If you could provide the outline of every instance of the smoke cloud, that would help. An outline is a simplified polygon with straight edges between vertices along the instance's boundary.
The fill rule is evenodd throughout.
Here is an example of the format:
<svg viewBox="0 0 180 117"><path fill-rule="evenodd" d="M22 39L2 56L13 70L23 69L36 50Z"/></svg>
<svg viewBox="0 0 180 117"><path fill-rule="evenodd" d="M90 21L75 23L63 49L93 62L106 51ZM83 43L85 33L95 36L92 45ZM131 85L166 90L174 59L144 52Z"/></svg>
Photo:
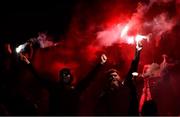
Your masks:
<svg viewBox="0 0 180 117"><path fill-rule="evenodd" d="M116 42L124 43L125 42L123 38L120 38L120 34L122 34L124 30L122 29L125 28L128 26L128 30L125 32L130 35L129 36L137 34L141 34L145 35L152 34L152 36L155 40L156 38L156 45L158 46L160 40L163 33L165 33L170 32L177 23L177 19L174 17L170 17L170 15L167 11L165 12L161 12L161 13L156 15L152 18L150 19L146 19L146 17L149 13L149 11L154 8L152 8L154 4L170 4L168 3L173 1L171 0L160 0L162 1L156 0L150 0L149 4L139 3L138 2L137 8L137 12L133 13L129 21L127 22L119 22L122 24L118 24L115 26L111 26L113 27L104 30L97 33L97 39L99 39L100 43L106 46L109 46Z"/></svg>
<svg viewBox="0 0 180 117"><path fill-rule="evenodd" d="M69 29L63 39L59 40L58 46L51 46L55 43L41 43L42 47L45 47L46 45L50 46L49 48L45 49L40 49L37 53L35 58L40 58L35 60L38 69L41 69L41 71L49 71L53 76L57 76L57 71L64 67L69 67L74 72L76 77L81 77L87 73L92 67L98 59L103 52L107 55L110 66L119 66L119 69L127 70L133 57L134 53L134 46L132 42L133 38L134 37L139 34L145 36L151 35L149 43L145 44L144 47L140 63L140 66L143 66L144 64L151 63L155 60L160 60L157 55L161 54L166 51L161 51L162 46L160 43L164 34L171 34L178 22L177 15L170 11L177 10L175 6L177 5L178 1L170 0L151 0L147 2L143 2L128 0L121 0L123 1L115 0L110 1L106 0L90 1L80 1L74 10L71 22L69 25ZM50 71L48 69L52 67L54 70ZM174 37L168 38L169 42ZM169 50L167 50L168 55ZM163 10L159 10L159 8ZM84 73L82 76L82 72Z"/></svg>
<svg viewBox="0 0 180 117"><path fill-rule="evenodd" d="M51 78L57 79L59 70L65 67L70 68L76 81L80 80L82 78L87 75L87 74L99 60L101 54L105 53L108 58L108 63L104 70L106 70L109 68L117 68L122 73L121 76L125 76L129 68L131 62L133 58L135 45L134 46L133 40L137 35L146 36L151 35L148 43L143 43L143 49L141 55L139 66L139 72L141 73L143 70L143 66L147 64L158 63L158 64L162 62L161 55L165 53L173 60L180 59L179 50L180 39L179 12L179 5L180 1L178 0L118 0L80 0L79 4L75 7L71 22L69 25L68 30L64 36L60 40L56 46L50 46L55 43L46 44L42 42L42 47L47 47L39 49L35 52L34 59L34 63L37 70L43 74L50 74ZM177 71L175 74L179 73L179 67L177 67ZM50 40L48 35L45 40ZM86 113L85 110L81 113ZM101 74L100 77L104 77Z"/></svg>

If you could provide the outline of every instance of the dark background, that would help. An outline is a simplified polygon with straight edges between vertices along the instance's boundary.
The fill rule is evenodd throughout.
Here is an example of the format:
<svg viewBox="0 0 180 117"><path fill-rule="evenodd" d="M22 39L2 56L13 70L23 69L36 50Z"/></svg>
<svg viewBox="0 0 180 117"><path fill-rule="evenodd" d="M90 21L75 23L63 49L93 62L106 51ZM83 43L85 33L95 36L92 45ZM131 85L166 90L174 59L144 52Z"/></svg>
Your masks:
<svg viewBox="0 0 180 117"><path fill-rule="evenodd" d="M1 1L0 6L0 30L1 36L10 37L8 38L13 38L13 40L26 40L30 37L37 34L37 32L43 31L47 31L51 34L56 35L65 33L68 27L69 22L70 22L73 10L74 7L77 2L77 0L61 0L57 2L49 1L40 1L34 2L36 1Z"/></svg>

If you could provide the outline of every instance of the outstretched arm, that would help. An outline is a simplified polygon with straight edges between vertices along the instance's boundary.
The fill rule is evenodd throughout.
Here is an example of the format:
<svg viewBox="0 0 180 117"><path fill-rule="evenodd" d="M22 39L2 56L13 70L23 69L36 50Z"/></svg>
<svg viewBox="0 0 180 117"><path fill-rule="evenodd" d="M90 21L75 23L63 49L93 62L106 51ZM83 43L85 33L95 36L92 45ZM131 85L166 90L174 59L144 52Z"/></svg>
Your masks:
<svg viewBox="0 0 180 117"><path fill-rule="evenodd" d="M82 80L80 81L76 87L76 89L80 92L84 91L89 85L92 80L94 80L95 76L101 67L106 63L107 59L106 55L104 54L101 55L101 61L91 70L93 71L90 71L86 77Z"/></svg>
<svg viewBox="0 0 180 117"><path fill-rule="evenodd" d="M140 57L140 53L142 49L142 47L141 43L138 43L135 50L135 54L134 58L132 62L129 70L125 80L125 84L126 83L132 82L131 81L133 77L132 73L135 72L137 72L139 61Z"/></svg>
<svg viewBox="0 0 180 117"><path fill-rule="evenodd" d="M131 66L124 82L125 86L126 84L130 89L131 95L130 106L128 112L129 115L135 115L133 116L137 115L135 116L139 115L138 110L138 104L137 93L136 88L133 82L132 81L133 76L132 74L133 72L137 72L138 66L140 55L140 51L142 50L142 46L138 43L136 47L135 55L133 60L131 64Z"/></svg>
<svg viewBox="0 0 180 117"><path fill-rule="evenodd" d="M41 83L43 85L47 87L53 86L53 82L49 81L51 80L41 78L37 72L34 67L31 63L26 57L27 56L25 56L21 53L19 53L20 57L20 59L26 63L29 69L32 73L34 77L35 77L37 81Z"/></svg>

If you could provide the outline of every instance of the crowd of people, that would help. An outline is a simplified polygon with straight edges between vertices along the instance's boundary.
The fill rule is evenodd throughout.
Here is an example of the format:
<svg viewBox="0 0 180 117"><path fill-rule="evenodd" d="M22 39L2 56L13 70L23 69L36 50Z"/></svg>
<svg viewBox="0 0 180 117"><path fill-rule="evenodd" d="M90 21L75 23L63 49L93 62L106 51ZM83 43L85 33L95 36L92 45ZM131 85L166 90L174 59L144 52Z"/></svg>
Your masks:
<svg viewBox="0 0 180 117"><path fill-rule="evenodd" d="M15 54L12 49L10 43L3 43L1 48L0 65L0 71L1 75L0 80L0 114L3 115L69 115L71 116L78 115L80 106L80 98L82 94L87 88L94 79L98 71L105 65L108 60L107 56L104 54L101 55L98 62L94 68L89 72L87 76L80 81L74 87L73 83L74 77L69 68L64 68L59 70L59 77L58 81L54 81L50 79L42 78L37 72L34 68L34 66L31 62L32 53L33 53L32 45L29 43L27 47L26 51ZM135 55L133 59L129 70L126 77L122 77L117 69L112 68L105 73L107 82L105 86L99 95L97 103L94 110L94 115L122 115L127 116L150 115L157 115L157 106L151 96L149 82L148 78L152 77L150 73L150 67L146 70L140 75L137 73L139 60L140 60L140 53L143 47L141 43L137 43L135 50ZM36 97L30 96L26 96L27 92L22 89L21 85L26 85L21 82L22 79L19 78L22 73L22 69L26 69L30 71L34 81L41 87L48 91L48 108L46 113L42 113L38 112L40 110L37 103L34 103L32 100ZM137 95L137 89L134 80L138 77L144 78L144 86L141 98L139 102ZM35 89L35 84L32 84L33 87L28 90L38 90ZM164 57L164 64L161 65L165 67L166 62ZM25 79L29 82L32 81Z"/></svg>

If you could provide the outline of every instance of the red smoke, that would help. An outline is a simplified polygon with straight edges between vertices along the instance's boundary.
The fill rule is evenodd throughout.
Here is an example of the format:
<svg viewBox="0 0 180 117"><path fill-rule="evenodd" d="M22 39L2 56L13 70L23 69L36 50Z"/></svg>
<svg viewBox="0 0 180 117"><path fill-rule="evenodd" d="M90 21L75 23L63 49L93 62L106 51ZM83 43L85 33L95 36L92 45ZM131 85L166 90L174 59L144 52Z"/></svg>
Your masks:
<svg viewBox="0 0 180 117"><path fill-rule="evenodd" d="M106 0L100 0L96 1L83 1L79 2L79 3L74 11L74 15L73 17L68 31L65 40L60 42L61 44L56 47L49 48L44 50L40 50L38 59L36 63L39 64L39 68L43 71L47 71L56 76L59 69L63 67L68 67L72 69L79 76L82 71L77 69L84 67L85 72L89 70L95 61L100 55L102 53L106 53L110 59L109 58L110 64L117 64L125 61L125 65L129 65L129 64L133 57L134 51L134 46L127 45L128 43L132 43L132 36L139 34L145 35L152 34L151 39L149 43L145 43L143 53L142 51L141 63L142 65L148 62L153 62L154 60L158 60L156 54L161 54L157 50L160 41L165 34L170 35L174 26L178 23L175 15L171 14L169 7L171 4L173 7L173 0L151 0L148 2L143 2L128 0L118 1L120 0L114 0L110 1ZM125 26L128 26L129 28L125 35L128 35L127 40L122 35L122 31ZM160 11L154 12L153 10L157 5L165 10L158 12ZM114 46L117 42L118 43L114 49L109 53L109 48L114 48L110 46ZM112 56L112 51L120 57L118 61L113 54ZM167 40L171 41L171 37ZM52 67L52 71L49 69ZM146 54L148 51L149 55ZM128 66L125 67L128 69ZM120 68L124 66L120 66Z"/></svg>
<svg viewBox="0 0 180 117"><path fill-rule="evenodd" d="M81 0L74 11L74 15L72 16L72 20L69 26L69 29L65 36L64 35L65 39L61 39L58 46L40 49L35 52L34 61L33 61L38 71L43 74L49 74L51 78L58 79L58 71L64 67L67 67L71 69L76 80L83 78L91 69L95 63L97 63L98 59L102 53L106 54L108 58L108 64L107 68L113 67L119 69L123 76L126 74L129 67L134 54L135 45L133 45L132 38L130 38L139 34L147 36L151 35L149 42L143 43L143 49L141 55L139 66L139 71L142 72L142 69L145 64L150 64L154 62L160 63L162 60L161 55L166 54L170 57L172 62L180 59L179 48L180 50L180 32L179 34L180 27L179 23L180 15L180 0L149 0L143 1L145 0L85 0L87 1ZM176 77L179 71L179 67L175 67L177 68L175 73ZM123 30L127 25L130 29L123 31ZM173 87L178 87L175 83Z"/></svg>

